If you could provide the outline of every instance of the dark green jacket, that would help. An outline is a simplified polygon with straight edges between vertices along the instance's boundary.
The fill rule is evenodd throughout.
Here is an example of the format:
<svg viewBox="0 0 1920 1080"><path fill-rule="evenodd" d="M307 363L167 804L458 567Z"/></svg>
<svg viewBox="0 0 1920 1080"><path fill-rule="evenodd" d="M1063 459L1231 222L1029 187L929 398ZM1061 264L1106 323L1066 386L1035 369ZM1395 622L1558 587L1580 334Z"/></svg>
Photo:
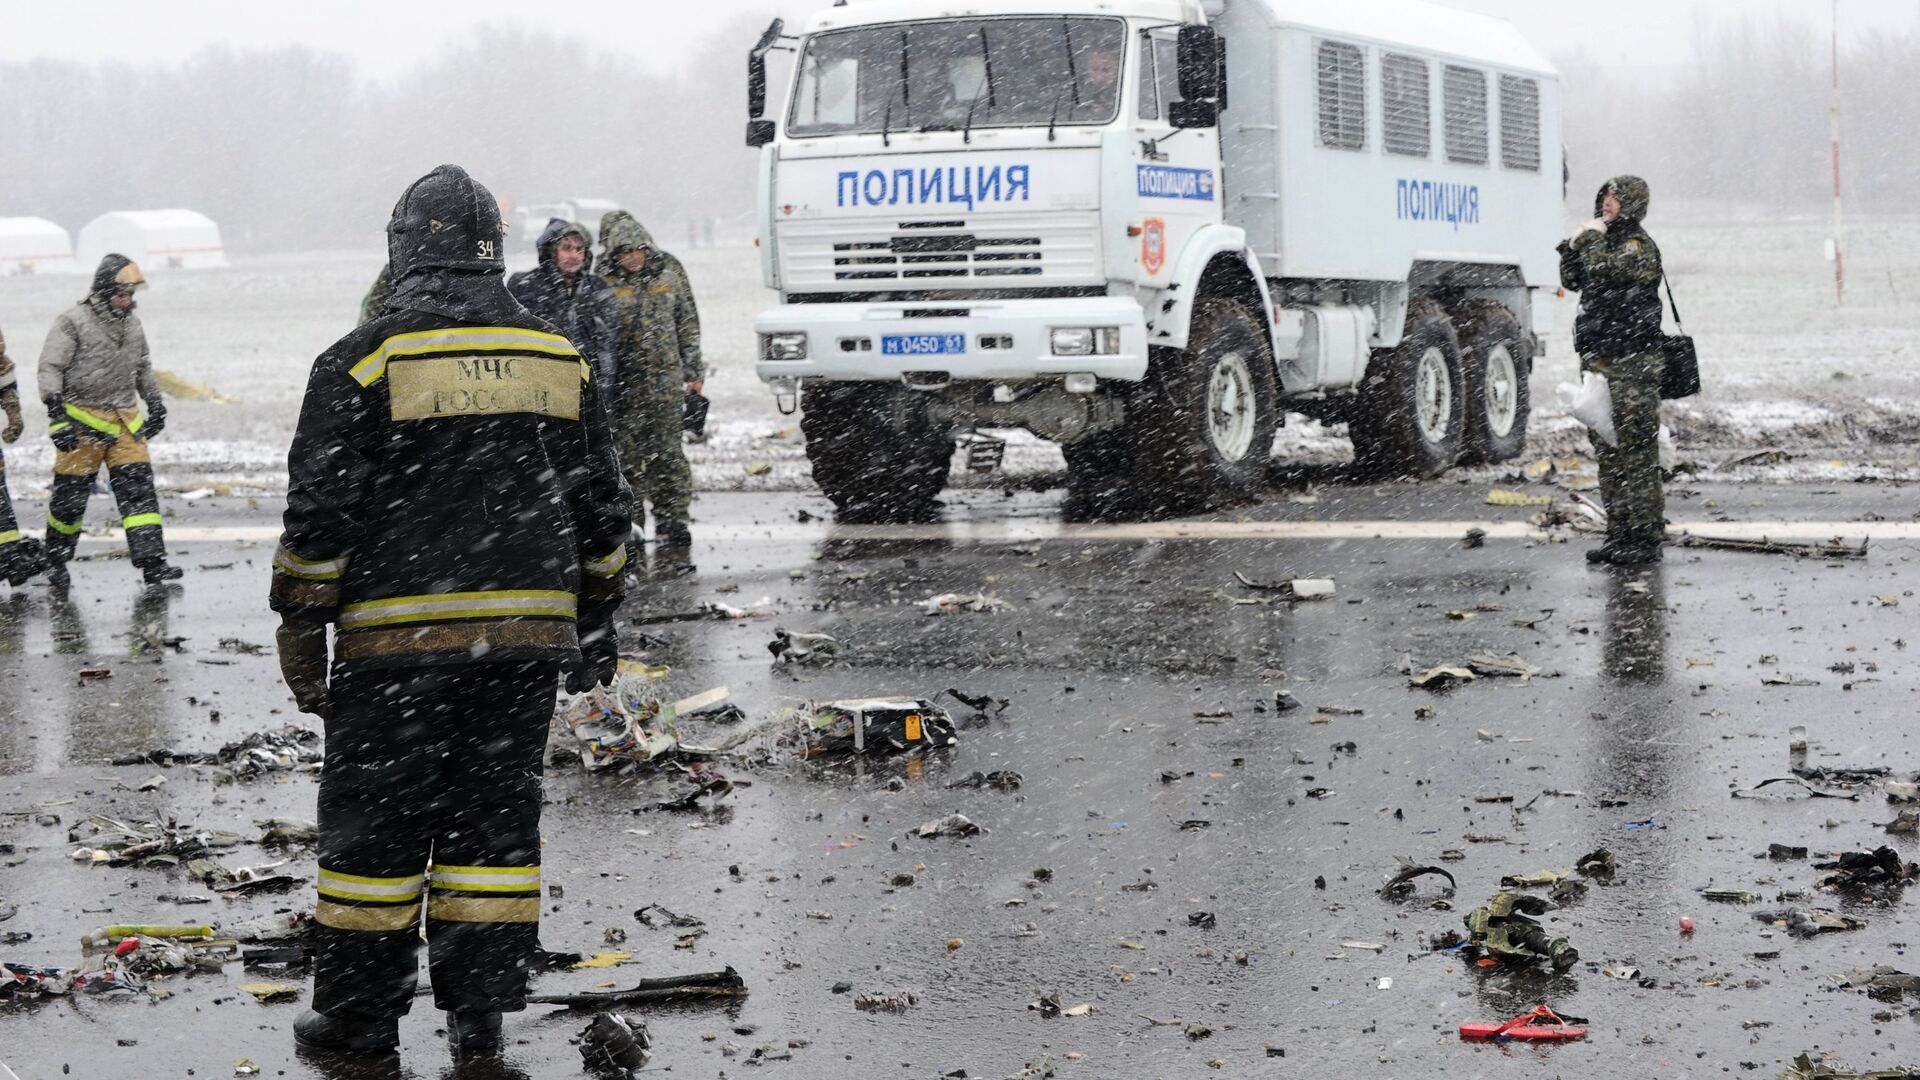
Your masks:
<svg viewBox="0 0 1920 1080"><path fill-rule="evenodd" d="M613 287L619 362L624 392L632 393L655 381L690 383L704 379L698 314L690 282L679 260L657 247L650 234L630 213L617 210L603 217L599 233L604 252L600 266L608 284ZM617 257L622 251L637 248L647 252L646 266L634 274L620 269Z"/></svg>
<svg viewBox="0 0 1920 1080"><path fill-rule="evenodd" d="M1596 197L1596 219L1606 195L1613 192L1623 204L1619 216L1602 232L1586 229L1560 245L1562 286L1581 295L1575 326L1575 351L1582 357L1618 357L1660 350L1664 338L1659 290L1663 270L1659 249L1642 225L1651 198L1645 180L1620 175L1603 186Z"/></svg>

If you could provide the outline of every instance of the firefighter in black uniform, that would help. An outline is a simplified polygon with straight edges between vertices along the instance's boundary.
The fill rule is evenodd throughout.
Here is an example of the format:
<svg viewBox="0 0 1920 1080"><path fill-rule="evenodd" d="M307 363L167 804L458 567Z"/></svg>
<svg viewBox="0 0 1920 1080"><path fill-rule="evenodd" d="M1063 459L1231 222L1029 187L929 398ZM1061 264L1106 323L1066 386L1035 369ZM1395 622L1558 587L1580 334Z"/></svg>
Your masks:
<svg viewBox="0 0 1920 1080"><path fill-rule="evenodd" d="M458 167L442 165L406 189L387 228L394 289L384 314L344 337L315 361L289 458L290 491L271 589L283 674L301 709L326 719L327 753L319 794L317 935L312 1006L294 1025L304 1048L391 1052L414 995L423 896L432 987L458 1054L497 1048L503 1012L522 1010L538 928L540 775L559 674L573 691L612 681L617 658L612 618L619 601L631 509L589 366L569 342L515 303L503 284L502 223L492 195ZM325 630L334 626L331 668Z"/></svg>

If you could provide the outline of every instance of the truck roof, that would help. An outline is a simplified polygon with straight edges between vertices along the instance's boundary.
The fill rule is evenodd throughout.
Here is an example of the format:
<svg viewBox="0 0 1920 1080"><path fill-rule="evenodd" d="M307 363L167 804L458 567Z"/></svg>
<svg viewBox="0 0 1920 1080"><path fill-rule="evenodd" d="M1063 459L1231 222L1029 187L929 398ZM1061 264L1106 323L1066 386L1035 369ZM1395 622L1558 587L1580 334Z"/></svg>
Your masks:
<svg viewBox="0 0 1920 1080"><path fill-rule="evenodd" d="M1200 21L1201 9L1197 0L853 0L845 5L820 10L806 20L803 33L875 23L972 16L1043 15L1099 15L1148 18L1170 22Z"/></svg>
<svg viewBox="0 0 1920 1080"><path fill-rule="evenodd" d="M804 33L864 24L981 15L1051 15L1074 14L1129 16L1175 22L1198 21L1202 9L1215 18L1231 6L1275 28L1299 28L1455 57L1514 70L1558 76L1552 61L1507 20L1451 7L1431 0L1338 0L1180 0L852 0L847 4L819 11L805 22Z"/></svg>
<svg viewBox="0 0 1920 1080"><path fill-rule="evenodd" d="M1207 13L1216 16L1229 7L1255 16L1275 28L1298 28L1458 58L1510 69L1557 77L1557 71L1550 59L1507 20L1425 0L1341 0L1336 4L1321 0L1206 0Z"/></svg>

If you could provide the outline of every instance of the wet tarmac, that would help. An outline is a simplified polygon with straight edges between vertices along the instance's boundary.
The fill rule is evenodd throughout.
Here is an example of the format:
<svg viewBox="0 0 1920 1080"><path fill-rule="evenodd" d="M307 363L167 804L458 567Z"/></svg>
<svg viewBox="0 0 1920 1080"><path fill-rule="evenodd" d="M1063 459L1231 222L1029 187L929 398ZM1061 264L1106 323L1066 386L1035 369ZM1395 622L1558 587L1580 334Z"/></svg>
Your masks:
<svg viewBox="0 0 1920 1080"><path fill-rule="evenodd" d="M637 618L768 597L777 617L649 624L648 661L673 665L675 691L725 685L754 719L796 700L954 689L1009 699L999 716L965 720L959 747L928 759L726 769L745 786L713 813L637 812L669 790L665 780L548 771L543 938L549 949L632 952L620 967L541 975L540 991L580 990L733 965L752 991L735 1005L641 1009L655 1036L654 1070L681 1076L1003 1077L1049 1054L1062 1077L1339 1076L1346 1077L1775 1076L1795 1054L1820 1047L1867 1069L1920 1060L1920 1033L1904 1008L1831 987L1835 974L1878 963L1913 971L1911 899L1810 901L1865 917L1865 929L1801 940L1752 919L1782 891L1812 889L1810 861L1768 861L1769 842L1829 851L1890 845L1912 860L1916 838L1883 834L1884 800L1729 797L1789 768L1788 728L1808 727L1808 764L1920 769L1915 735L1912 500L1899 488L1711 488L1673 501L1675 519L1847 523L1886 536L1859 562L1677 550L1648 571L1593 571L1572 545L1526 538L1527 510L1481 506L1482 487L1386 485L1132 530L1060 529L1055 494L965 493L937 529L833 529L817 495L703 496L691 575L663 571L630 609ZM266 816L312 817L315 783L302 775L216 785L208 768L108 765L115 754L158 747L200 751L299 719L278 679L264 594L277 504L211 499L168 506L189 577L177 593L142 594L124 561L86 561L65 604L35 586L0 600L0 846L0 904L17 903L6 960L71 965L84 931L110 923L216 921L311 904L307 890L178 908L158 895L205 891L168 870L99 868L72 861L66 829L90 813L177 817L241 833ZM296 1057L289 1030L299 1003L263 1005L237 987L257 977L231 962L224 973L168 978L164 1001L119 994L0 1009L0 1058L22 1077L229 1076L242 1058L285 1078L583 1076L573 1044L585 1016L539 1007L509 1018L507 1060L486 1070L453 1068L426 998L402 1025L403 1055L374 1068ZM1619 872L1546 920L1584 955L1567 974L1490 968L1426 948L1510 875L1562 869L1601 845L1618 854ZM1459 1023L1504 1020L1540 1002L1591 1020L1588 1040L1548 1046L1462 1044ZM1482 653L1516 653L1544 671L1530 679L1484 678L1442 693L1409 687L1406 673ZM1431 863L1450 848L1459 891L1442 911L1434 878L1400 902L1375 893L1400 856ZM821 669L774 667L766 647L775 626L837 635L843 660ZM1236 580L1334 577L1334 599L1290 605ZM918 601L942 592L991 593L1007 611L927 617ZM706 921L690 949L633 914L650 902ZM972 839L917 839L914 827L957 810L988 830ZM1018 791L948 786L974 771L1023 773ZM858 994L914 993L906 1012L856 1011ZM1402 522L1389 539L1315 525L1329 521ZM1049 1017L1027 1006L1053 993L1090 1015ZM1748 889L1760 904L1711 903L1704 888ZM1471 523L1499 525L1479 549L1457 541ZM273 852L243 846L226 863L272 862ZM1635 966L1646 985L1602 972ZM286 867L311 881L310 853Z"/></svg>

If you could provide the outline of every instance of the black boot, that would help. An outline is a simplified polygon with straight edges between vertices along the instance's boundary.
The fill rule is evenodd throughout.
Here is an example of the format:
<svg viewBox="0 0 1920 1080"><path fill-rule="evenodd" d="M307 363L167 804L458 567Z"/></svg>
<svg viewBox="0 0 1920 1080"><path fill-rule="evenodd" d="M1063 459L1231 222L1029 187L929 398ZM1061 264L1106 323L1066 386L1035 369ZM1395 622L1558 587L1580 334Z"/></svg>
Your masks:
<svg viewBox="0 0 1920 1080"><path fill-rule="evenodd" d="M48 582L50 588L64 594L70 588L71 580L66 561L57 559L51 559L48 564L46 571Z"/></svg>
<svg viewBox="0 0 1920 1080"><path fill-rule="evenodd" d="M1589 563L1606 565L1633 566L1661 562L1663 549L1657 544L1644 545L1608 542L1601 547L1587 551L1585 557Z"/></svg>
<svg viewBox="0 0 1920 1080"><path fill-rule="evenodd" d="M310 1009L295 1020L294 1033L297 1044L312 1049L351 1053L384 1053L396 1050L399 1042L397 1018L385 1020L331 1017Z"/></svg>
<svg viewBox="0 0 1920 1080"><path fill-rule="evenodd" d="M502 1014L498 1012L480 1012L452 1011L447 1014L448 1039L456 1056L483 1056L497 1053L502 1045Z"/></svg>
<svg viewBox="0 0 1920 1080"><path fill-rule="evenodd" d="M184 576L184 569L162 562L150 563L141 567L145 583L149 585L155 585L179 579Z"/></svg>
<svg viewBox="0 0 1920 1080"><path fill-rule="evenodd" d="M692 541L690 529L685 521L659 521L656 528L657 543L662 547L686 548L691 546Z"/></svg>

